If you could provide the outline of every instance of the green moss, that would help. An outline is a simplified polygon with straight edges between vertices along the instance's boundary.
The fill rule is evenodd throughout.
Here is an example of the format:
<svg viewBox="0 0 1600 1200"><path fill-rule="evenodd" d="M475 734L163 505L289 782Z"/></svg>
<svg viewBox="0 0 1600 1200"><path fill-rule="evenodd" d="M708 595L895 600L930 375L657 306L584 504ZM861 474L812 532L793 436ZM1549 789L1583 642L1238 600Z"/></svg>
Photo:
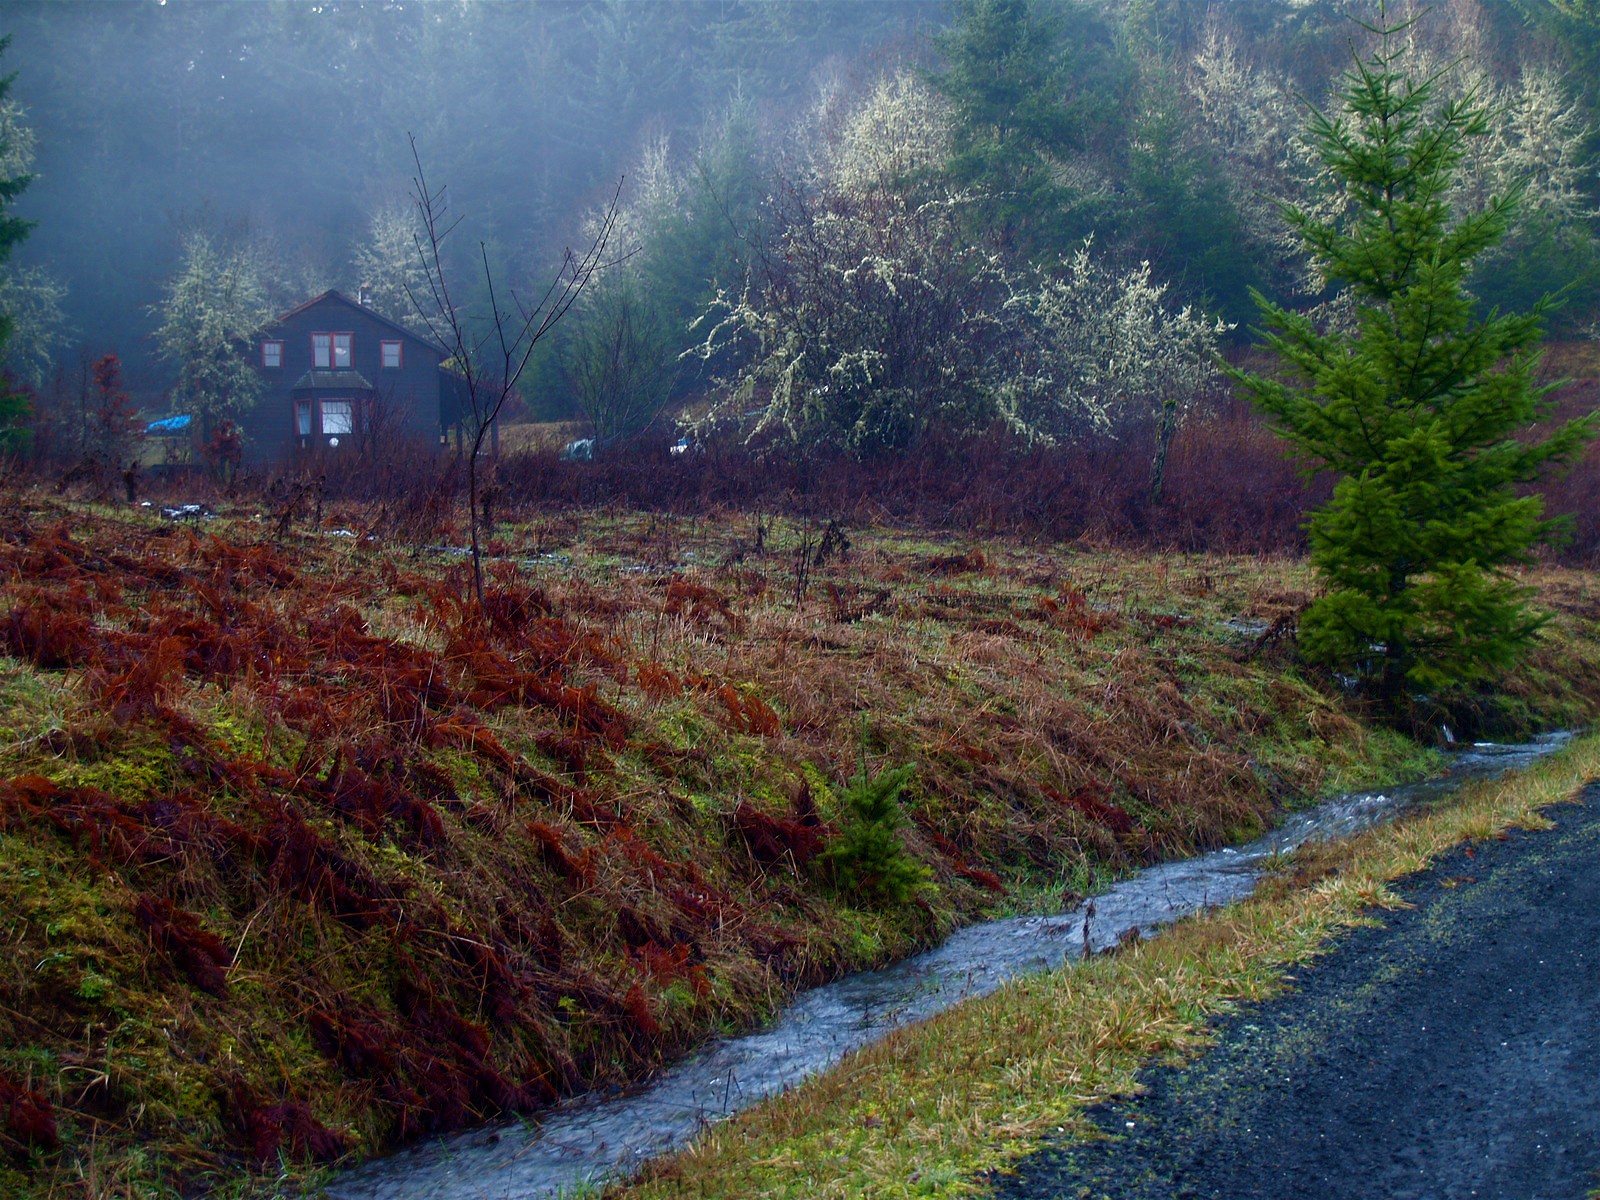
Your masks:
<svg viewBox="0 0 1600 1200"><path fill-rule="evenodd" d="M63 673L41 671L13 658L0 656L0 753L19 751L18 744L52 731L68 728L78 714L77 697Z"/></svg>
<svg viewBox="0 0 1600 1200"><path fill-rule="evenodd" d="M61 786L96 788L119 798L136 799L158 794L169 787L172 779L173 757L171 749L152 732L135 727L127 730L103 745L86 747L77 751L75 757L54 759L44 765L42 773Z"/></svg>

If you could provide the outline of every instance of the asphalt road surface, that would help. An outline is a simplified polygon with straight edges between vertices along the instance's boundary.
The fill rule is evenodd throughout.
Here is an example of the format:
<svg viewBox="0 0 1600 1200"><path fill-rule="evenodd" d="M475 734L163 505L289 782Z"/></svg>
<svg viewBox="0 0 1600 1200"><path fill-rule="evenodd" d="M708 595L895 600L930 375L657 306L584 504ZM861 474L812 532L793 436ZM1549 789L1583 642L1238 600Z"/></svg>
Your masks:
<svg viewBox="0 0 1600 1200"><path fill-rule="evenodd" d="M1144 1075L1148 1093L1092 1113L1105 1138L1085 1144L1049 1146L994 1181L998 1195L1013 1200L1189 1200L1388 1200L1459 1200L1580 1200L1600 1186L1600 785L1591 785L1579 803L1549 809L1557 828L1459 848L1395 888L1415 907L1381 914L1382 926L1353 930L1331 954L1296 970L1291 992L1223 1021L1220 1043L1183 1068L1155 1068Z"/></svg>

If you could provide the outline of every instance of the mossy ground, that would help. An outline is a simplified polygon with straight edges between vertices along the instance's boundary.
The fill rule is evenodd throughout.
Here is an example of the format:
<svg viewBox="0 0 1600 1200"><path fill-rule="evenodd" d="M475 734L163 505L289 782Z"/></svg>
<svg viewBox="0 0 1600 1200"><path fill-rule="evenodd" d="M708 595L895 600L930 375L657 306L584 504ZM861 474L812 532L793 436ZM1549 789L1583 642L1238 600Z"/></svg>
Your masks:
<svg viewBox="0 0 1600 1200"><path fill-rule="evenodd" d="M487 618L476 610L459 556L330 533L365 526L354 508L282 539L246 504L193 531L144 515L24 493L8 498L0 539L6 591L0 668L0 1082L0 1194L159 1195L266 1190L328 1163L640 1072L714 1031L745 1026L798 986L900 955L992 911L1053 907L1111 873L1259 831L1285 807L1334 789L1426 771L1432 752L1363 720L1330 682L1300 672L1284 637L1312 582L1295 560L1148 556L888 529L849 529L849 553L800 563L817 530L735 514L691 520L611 511L542 515L495 531ZM932 879L910 905L854 907L831 886L824 853L843 819L827 798L862 766L913 764L903 846ZM1552 570L1531 576L1555 614L1549 641L1504 688L1528 723L1591 720L1600 673L1588 577Z"/></svg>

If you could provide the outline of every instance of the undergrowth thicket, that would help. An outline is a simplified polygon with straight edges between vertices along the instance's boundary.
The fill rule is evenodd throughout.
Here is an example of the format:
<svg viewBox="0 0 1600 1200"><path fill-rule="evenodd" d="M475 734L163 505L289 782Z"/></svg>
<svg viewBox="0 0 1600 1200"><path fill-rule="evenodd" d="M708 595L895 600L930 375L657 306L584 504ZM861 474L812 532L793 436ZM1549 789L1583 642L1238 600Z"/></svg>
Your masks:
<svg viewBox="0 0 1600 1200"><path fill-rule="evenodd" d="M0 940L0 1194L188 1194L358 1155L635 1075L712 1032L748 1024L794 988L906 952L996 908L1052 905L1108 873L1259 830L1286 804L1325 788L1421 768L1416 745L1363 724L1330 682L1301 675L1284 636L1307 597L1308 572L1292 560L1206 556L1160 560L1016 541L960 542L878 527L849 530L850 551L816 562L814 529L734 513L685 520L604 510L552 512L499 528L483 613L458 555L363 537L372 510L334 505L306 532L242 502L197 528L24 492L8 496L0 522ZM1531 577L1554 612L1553 640L1504 691L1530 720L1587 721L1600 691L1600 649L1590 638L1600 601L1586 575L1553 570Z"/></svg>

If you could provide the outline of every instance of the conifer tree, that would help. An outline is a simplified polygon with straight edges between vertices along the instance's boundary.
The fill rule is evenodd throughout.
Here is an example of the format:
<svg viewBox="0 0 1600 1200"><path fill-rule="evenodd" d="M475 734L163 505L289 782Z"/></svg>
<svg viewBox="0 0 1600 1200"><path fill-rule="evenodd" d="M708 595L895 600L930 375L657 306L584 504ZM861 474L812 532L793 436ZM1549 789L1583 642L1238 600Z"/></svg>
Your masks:
<svg viewBox="0 0 1600 1200"><path fill-rule="evenodd" d="M8 259L13 248L26 238L34 224L8 211L33 178L24 171L0 177L0 264ZM0 449L14 445L18 436L14 427L28 410L26 396L15 389L9 380L0 378ZM13 330L14 318L10 313L0 311L0 351L4 347ZM0 76L0 105L5 102L15 75ZM0 161L8 157L8 146L0 140ZM7 37L0 37L0 53L4 52L11 40Z"/></svg>
<svg viewBox="0 0 1600 1200"><path fill-rule="evenodd" d="M1326 221L1299 207L1284 214L1332 288L1345 291L1353 324L1329 329L1256 295L1270 346L1286 367L1280 374L1237 376L1310 469L1328 469L1338 477L1333 497L1309 522L1310 554L1326 591L1302 617L1301 645L1308 658L1356 674L1384 705L1397 710L1414 688L1431 691L1483 679L1508 665L1533 639L1543 620L1528 604L1529 591L1508 572L1554 531L1538 494L1519 494L1514 486L1534 480L1546 464L1570 459L1593 434L1593 416L1565 424L1538 440L1527 431L1545 411L1549 388L1536 382L1544 303L1525 314L1483 313L1465 285L1474 260L1501 238L1520 198L1515 188L1472 213L1454 214L1446 198L1470 141L1490 131L1490 115L1470 97L1440 102L1437 75L1415 82L1402 69L1404 29L1381 15L1376 47L1344 76L1341 113L1312 112L1308 133L1344 195L1343 216Z"/></svg>
<svg viewBox="0 0 1600 1200"><path fill-rule="evenodd" d="M912 900L928 877L927 869L906 851L898 833L904 822L899 797L915 776L915 763L871 775L863 760L862 769L839 799L845 820L838 840L823 853L823 861L833 872L835 882L843 892L889 904L905 904Z"/></svg>

